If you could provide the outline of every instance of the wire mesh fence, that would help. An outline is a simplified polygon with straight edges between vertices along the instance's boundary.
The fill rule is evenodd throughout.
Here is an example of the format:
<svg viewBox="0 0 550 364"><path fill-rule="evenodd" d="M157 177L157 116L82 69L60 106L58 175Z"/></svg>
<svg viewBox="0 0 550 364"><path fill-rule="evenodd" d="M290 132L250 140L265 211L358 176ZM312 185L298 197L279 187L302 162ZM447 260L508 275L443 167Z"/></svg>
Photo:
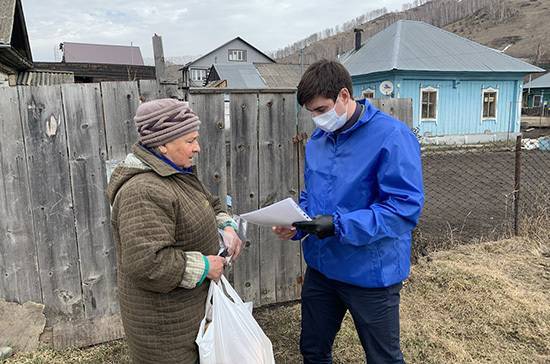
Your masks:
<svg viewBox="0 0 550 364"><path fill-rule="evenodd" d="M422 150L425 193L425 207L418 227L415 232L414 256L423 255L432 250L442 248L450 244L501 238L512 235L524 224L529 224L530 220L548 211L550 207L549 193L550 189L550 151L541 149L527 150L521 147L521 138L514 143L463 147L444 147L440 146L426 147Z"/></svg>

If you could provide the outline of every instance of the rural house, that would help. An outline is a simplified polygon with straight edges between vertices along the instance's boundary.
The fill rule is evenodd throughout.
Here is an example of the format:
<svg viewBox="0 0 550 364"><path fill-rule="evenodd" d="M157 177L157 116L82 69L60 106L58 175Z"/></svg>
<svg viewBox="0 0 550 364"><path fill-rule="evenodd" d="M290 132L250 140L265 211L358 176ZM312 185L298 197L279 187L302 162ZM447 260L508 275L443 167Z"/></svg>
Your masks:
<svg viewBox="0 0 550 364"><path fill-rule="evenodd" d="M262 63L275 63L274 60L240 37L235 38L193 61L188 63L181 70L182 72L183 88L194 87L203 87L208 77L208 72L213 64L228 65Z"/></svg>
<svg viewBox="0 0 550 364"><path fill-rule="evenodd" d="M62 62L35 62L35 69L44 69L74 73L74 82L81 83L113 81L150 80L155 78L155 70L154 66L145 66L143 60L140 49L138 46L128 46L65 42L60 44L60 47L63 51L63 57Z"/></svg>
<svg viewBox="0 0 550 364"><path fill-rule="evenodd" d="M545 105L550 105L550 73L548 73L532 81L527 83L523 86L525 107L532 108L541 108Z"/></svg>
<svg viewBox="0 0 550 364"><path fill-rule="evenodd" d="M413 124L427 143L474 143L509 139L520 131L521 101L524 75L543 71L542 69L429 24L417 21L400 20L375 35L361 47L360 32L356 32L356 48L341 61L352 75L355 97L378 98L411 98L413 107Z"/></svg>
<svg viewBox="0 0 550 364"><path fill-rule="evenodd" d="M0 87L5 86L31 86L50 85L74 82L74 76L72 72L51 70L46 68L42 69L36 69L36 63L33 62L31 50L22 7L20 0L0 0Z"/></svg>

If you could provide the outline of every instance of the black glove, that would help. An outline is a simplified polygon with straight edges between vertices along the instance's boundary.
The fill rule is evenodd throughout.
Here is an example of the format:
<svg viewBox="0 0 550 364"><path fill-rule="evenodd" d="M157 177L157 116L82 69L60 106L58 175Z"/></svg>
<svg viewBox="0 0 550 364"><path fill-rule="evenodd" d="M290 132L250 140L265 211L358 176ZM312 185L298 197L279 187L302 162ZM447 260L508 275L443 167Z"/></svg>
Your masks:
<svg viewBox="0 0 550 364"><path fill-rule="evenodd" d="M327 237L335 235L335 230L333 222L333 217L330 215L317 215L312 221L308 221L296 222L291 225L297 229L310 234L315 234L318 238L323 239Z"/></svg>

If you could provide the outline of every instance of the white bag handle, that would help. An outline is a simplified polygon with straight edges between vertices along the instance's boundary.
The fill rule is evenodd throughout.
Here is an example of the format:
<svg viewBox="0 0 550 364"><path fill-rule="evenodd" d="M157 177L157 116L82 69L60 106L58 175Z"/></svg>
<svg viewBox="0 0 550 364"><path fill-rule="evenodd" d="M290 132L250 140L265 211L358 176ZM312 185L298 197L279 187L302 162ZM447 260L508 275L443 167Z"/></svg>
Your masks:
<svg viewBox="0 0 550 364"><path fill-rule="evenodd" d="M233 299L233 302L237 304L244 304L244 303L238 294L224 275L222 275L220 279L219 286L219 288L223 290L221 286L223 286L223 287L229 296L229 297Z"/></svg>

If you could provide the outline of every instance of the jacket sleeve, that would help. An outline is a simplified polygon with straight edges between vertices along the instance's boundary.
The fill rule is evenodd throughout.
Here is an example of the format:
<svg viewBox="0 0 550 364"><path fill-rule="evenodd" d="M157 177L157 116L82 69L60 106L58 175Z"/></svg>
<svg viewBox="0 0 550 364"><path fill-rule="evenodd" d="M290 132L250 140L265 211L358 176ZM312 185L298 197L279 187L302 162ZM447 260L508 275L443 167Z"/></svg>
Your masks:
<svg viewBox="0 0 550 364"><path fill-rule="evenodd" d="M180 286L186 269L186 255L183 250L175 247L176 212L170 196L153 187L139 186L124 199L119 208L118 219L118 227L120 240L121 268L140 288L156 292L166 293Z"/></svg>
<svg viewBox="0 0 550 364"><path fill-rule="evenodd" d="M301 191L299 201L299 205L304 212L308 213L308 215L309 215L307 207L307 191L305 188ZM295 235L290 239L295 241L303 239L303 238L308 234L300 230L297 230Z"/></svg>
<svg viewBox="0 0 550 364"><path fill-rule="evenodd" d="M368 245L384 238L396 238L405 233L412 231L418 222L424 200L422 176L422 167L420 155L420 147L416 138L408 129L400 128L390 134L381 149L377 174L377 181L378 195L377 202L364 209L343 213L338 209L334 215L335 232L342 243L358 246Z"/></svg>

